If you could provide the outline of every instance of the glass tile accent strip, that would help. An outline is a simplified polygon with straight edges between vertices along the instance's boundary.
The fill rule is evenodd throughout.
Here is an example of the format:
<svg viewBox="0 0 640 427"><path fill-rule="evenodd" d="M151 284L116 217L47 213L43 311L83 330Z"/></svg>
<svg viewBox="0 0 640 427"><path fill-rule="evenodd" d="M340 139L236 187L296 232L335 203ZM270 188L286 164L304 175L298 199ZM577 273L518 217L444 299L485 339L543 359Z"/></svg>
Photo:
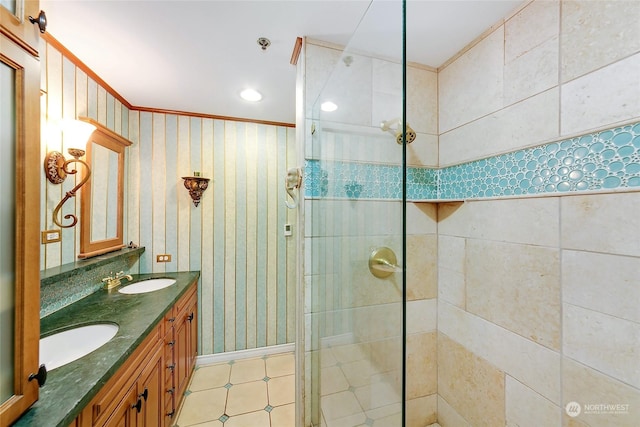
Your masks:
<svg viewBox="0 0 640 427"><path fill-rule="evenodd" d="M452 200L569 192L619 189L640 187L640 123L636 123L495 156L440 169L411 167L407 168L407 192L409 200ZM387 199L396 200L401 198L401 166L308 159L305 165L305 198L365 199Z"/></svg>

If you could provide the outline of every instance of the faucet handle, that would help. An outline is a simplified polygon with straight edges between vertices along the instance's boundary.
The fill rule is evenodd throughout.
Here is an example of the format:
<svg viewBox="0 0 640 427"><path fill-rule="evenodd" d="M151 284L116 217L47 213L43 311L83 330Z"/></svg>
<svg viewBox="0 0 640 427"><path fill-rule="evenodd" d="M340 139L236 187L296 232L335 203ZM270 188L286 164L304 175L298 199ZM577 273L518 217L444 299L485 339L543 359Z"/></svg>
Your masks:
<svg viewBox="0 0 640 427"><path fill-rule="evenodd" d="M124 275L124 271L121 271L115 274L115 278L118 278Z"/></svg>

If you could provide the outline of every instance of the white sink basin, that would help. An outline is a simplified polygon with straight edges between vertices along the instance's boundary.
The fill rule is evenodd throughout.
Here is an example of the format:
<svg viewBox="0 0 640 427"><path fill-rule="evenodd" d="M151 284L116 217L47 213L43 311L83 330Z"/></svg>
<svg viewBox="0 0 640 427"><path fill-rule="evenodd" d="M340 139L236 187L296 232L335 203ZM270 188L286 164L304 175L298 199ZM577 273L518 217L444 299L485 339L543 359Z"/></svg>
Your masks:
<svg viewBox="0 0 640 427"><path fill-rule="evenodd" d="M127 294L137 294L151 292L158 290L163 289L174 284L177 280L165 278L159 278L157 279L153 279L143 280L124 287L118 290L120 293Z"/></svg>
<svg viewBox="0 0 640 427"><path fill-rule="evenodd" d="M48 371L52 370L76 360L92 352L108 342L115 336L119 328L117 324L111 323L101 323L82 326L60 332L54 334L40 339L39 348L39 352L40 364L45 364Z"/></svg>

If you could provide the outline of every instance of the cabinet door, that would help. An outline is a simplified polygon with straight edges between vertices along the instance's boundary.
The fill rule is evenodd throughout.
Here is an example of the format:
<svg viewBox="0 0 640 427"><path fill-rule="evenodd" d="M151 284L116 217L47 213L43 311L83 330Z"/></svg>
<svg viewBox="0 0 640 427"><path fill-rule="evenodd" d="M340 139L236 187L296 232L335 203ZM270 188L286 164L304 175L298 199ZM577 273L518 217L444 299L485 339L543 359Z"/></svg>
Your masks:
<svg viewBox="0 0 640 427"><path fill-rule="evenodd" d="M105 424L104 427L137 427L137 418L138 414L136 405L138 401L137 390L135 385L130 388L125 397L114 410Z"/></svg>
<svg viewBox="0 0 640 427"><path fill-rule="evenodd" d="M158 427L162 425L164 417L162 411L164 404L162 389L163 380L162 375L164 367L163 365L162 348L160 343L153 357L143 371L138 381L138 397L142 402L141 410L138 414L138 426L154 427Z"/></svg>
<svg viewBox="0 0 640 427"><path fill-rule="evenodd" d="M40 32L38 26L33 24L29 21L29 17L37 18L39 13L39 0L3 0L0 4L0 32L19 45L33 56L38 56L38 49Z"/></svg>
<svg viewBox="0 0 640 427"><path fill-rule="evenodd" d="M0 33L0 195L0 299L0 427L8 426L38 399L38 381L29 381L30 374L38 372L39 326L39 261L39 239L40 185L41 163L39 157L40 150L39 113L39 62Z"/></svg>

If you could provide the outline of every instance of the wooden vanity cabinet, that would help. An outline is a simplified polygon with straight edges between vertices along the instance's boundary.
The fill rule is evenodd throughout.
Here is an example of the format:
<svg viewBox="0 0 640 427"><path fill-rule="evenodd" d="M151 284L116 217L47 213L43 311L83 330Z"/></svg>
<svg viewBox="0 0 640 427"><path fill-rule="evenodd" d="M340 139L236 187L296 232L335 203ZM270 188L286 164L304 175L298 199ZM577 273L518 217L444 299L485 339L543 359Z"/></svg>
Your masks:
<svg viewBox="0 0 640 427"><path fill-rule="evenodd" d="M167 391L165 399L165 426L170 426L174 420L175 416L187 387L190 376L194 368L197 354L197 287L195 283L189 290L165 317L165 337L166 375L165 386Z"/></svg>
<svg viewBox="0 0 640 427"><path fill-rule="evenodd" d="M154 329L117 372L103 387L71 425L73 427L150 427L171 426L194 367L197 353L197 283L194 283L181 299L168 311L163 320Z"/></svg>

